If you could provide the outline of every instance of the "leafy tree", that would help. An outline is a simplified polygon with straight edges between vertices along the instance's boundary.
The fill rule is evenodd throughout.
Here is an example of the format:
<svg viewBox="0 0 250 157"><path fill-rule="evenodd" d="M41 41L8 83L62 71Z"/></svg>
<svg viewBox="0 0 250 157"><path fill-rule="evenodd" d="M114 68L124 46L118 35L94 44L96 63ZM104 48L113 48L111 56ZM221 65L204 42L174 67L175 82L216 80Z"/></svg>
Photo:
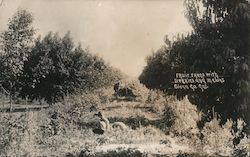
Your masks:
<svg viewBox="0 0 250 157"><path fill-rule="evenodd" d="M29 54L34 34L34 28L32 27L33 17L30 13L25 10L18 10L14 15L9 21L7 30L2 32L1 35L1 47L2 51L1 56L0 83L9 91L10 95L10 104L12 103L12 99L15 95L17 90L18 90L18 78L22 75L23 71L24 62L26 61Z"/></svg>
<svg viewBox="0 0 250 157"><path fill-rule="evenodd" d="M250 5L248 1L244 0L226 0L186 0L185 4L187 8L187 16L191 25L193 28L193 32L185 37L181 37L176 40L169 46L168 50L162 50L152 57L157 61L152 63L148 59L148 64L140 77L141 82L146 84L148 87L159 88L170 94L175 94L179 96L188 95L193 100L192 101L205 111L211 110L214 105L216 111L220 113L222 117L222 122L226 120L226 118L233 118L234 120L239 117L243 117L250 125L250 119L249 115L250 107L249 94L250 96L250 73L249 69L250 63L250 39L249 41L250 33ZM187 90L183 91L177 91L169 90L173 86L168 82L172 82L176 72L209 72L211 71L215 71L221 76L225 76L226 82L222 85L215 84L203 92ZM159 68L152 68L155 64L159 65ZM165 82L157 81L161 79L166 81ZM153 86L151 82L157 83Z"/></svg>
<svg viewBox="0 0 250 157"><path fill-rule="evenodd" d="M44 99L50 103L54 103L64 98L64 96L72 93L79 92L85 90L89 90L97 88L102 87L111 82L115 75L111 74L111 69L102 59L90 54L88 50L82 49L81 45L75 47L72 39L68 33L62 38L55 34L50 32L42 39L38 38L35 42L35 44L28 59L25 63L24 68L24 73L22 79L23 86L22 84L21 96L23 97L27 96L31 99Z"/></svg>
<svg viewBox="0 0 250 157"><path fill-rule="evenodd" d="M35 42L35 44L28 59L25 63L24 70L24 74L22 78L22 87L21 96L27 96L31 99L39 99L43 98L51 103L57 101L65 95L65 94L73 92L76 86L80 85L81 79L80 69L83 65L79 62L80 52L74 50L74 45L72 40L68 33L62 38L59 37L58 34L48 33L42 41L39 37Z"/></svg>
<svg viewBox="0 0 250 157"><path fill-rule="evenodd" d="M204 50L196 54L202 54L204 58L198 57L197 60L203 63L207 60L207 65L205 69L209 71L209 69L218 71L219 74L223 76L228 76L226 82L222 88L211 89L199 99L210 101L207 105L211 105L215 100L215 99L220 101L214 104L218 111L225 117L232 117L235 121L237 117L242 116L250 125L250 116L249 118L250 104L249 98L250 92L250 73L249 69L250 63L250 26L250 6L249 1L243 0L230 0L226 1L222 0L214 1L201 1L187 0L186 3L188 14L188 18L194 29L195 34L199 37L200 42L202 45L198 47L198 50ZM202 3L204 8L205 8L203 12L199 10ZM194 67L203 67L199 64L194 64ZM207 100L202 98L207 97Z"/></svg>
<svg viewBox="0 0 250 157"><path fill-rule="evenodd" d="M164 44L157 52L153 52L153 54L152 55L147 57L147 65L144 69L142 73L139 77L139 81L140 79L147 87L152 88L157 88L163 90L167 89L165 88L171 86L171 82L172 81L168 80L170 72L172 72L170 68L172 66L168 64L170 63L168 60L169 56L169 50L167 46L165 45ZM162 79L165 78L167 79Z"/></svg>
<svg viewBox="0 0 250 157"><path fill-rule="evenodd" d="M86 69L86 70L89 75L89 76L86 80L88 89L96 89L109 86L112 85L123 77L123 76L119 70L117 69L116 69L108 64L101 58L95 55L93 55L91 60L92 62ZM85 88L84 86L83 88Z"/></svg>

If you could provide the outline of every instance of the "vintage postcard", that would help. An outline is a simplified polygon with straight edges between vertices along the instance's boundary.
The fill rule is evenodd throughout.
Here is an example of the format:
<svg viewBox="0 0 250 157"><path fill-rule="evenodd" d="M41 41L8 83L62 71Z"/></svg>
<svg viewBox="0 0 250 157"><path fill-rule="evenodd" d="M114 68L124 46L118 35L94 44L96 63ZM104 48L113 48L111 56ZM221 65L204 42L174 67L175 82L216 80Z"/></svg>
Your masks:
<svg viewBox="0 0 250 157"><path fill-rule="evenodd" d="M65 0L0 0L0 157L184 157L250 157L250 17L250 0Z"/></svg>

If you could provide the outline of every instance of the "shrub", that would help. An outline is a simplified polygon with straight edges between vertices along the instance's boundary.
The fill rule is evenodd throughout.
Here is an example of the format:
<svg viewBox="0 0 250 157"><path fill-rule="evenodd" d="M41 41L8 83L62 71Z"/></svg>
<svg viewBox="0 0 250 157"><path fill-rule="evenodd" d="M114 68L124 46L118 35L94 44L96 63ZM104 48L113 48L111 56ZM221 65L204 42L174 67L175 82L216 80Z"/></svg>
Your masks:
<svg viewBox="0 0 250 157"><path fill-rule="evenodd" d="M228 120L226 124L221 127L219 124L220 122L220 120L216 118L213 118L212 121L206 123L201 132L203 136L204 136L202 140L204 145L205 145L204 149L207 151L212 151L212 153L218 153L222 151L225 151L222 153L226 154L230 153L226 151L230 150L233 146L233 142L232 144L233 137L231 133L232 125L233 124L232 121Z"/></svg>
<svg viewBox="0 0 250 157"><path fill-rule="evenodd" d="M131 128L134 129L138 128L142 126L147 126L151 124L151 121L142 116L131 116L125 119L125 118L114 117L110 118L109 117L110 122L114 122L119 121L124 123Z"/></svg>
<svg viewBox="0 0 250 157"><path fill-rule="evenodd" d="M94 93L88 92L90 93L86 92L81 95L72 95L68 97L63 102L54 104L47 112L50 123L57 126L53 126L58 129L62 128L61 129L61 131L66 130L70 127L75 127L80 129L84 129L91 128L96 125L97 119L93 116L95 112L91 112L91 107L99 108L97 107L101 105L100 100L98 96ZM59 127L60 124L61 127Z"/></svg>
<svg viewBox="0 0 250 157"><path fill-rule="evenodd" d="M147 99L149 90L137 80L133 80L125 79L119 82L119 85L117 93L116 93L118 97L117 97L118 99L131 100L145 102Z"/></svg>
<svg viewBox="0 0 250 157"><path fill-rule="evenodd" d="M114 100L114 94L115 92L112 86L109 87L101 88L100 89L95 91L97 96L99 96L100 102L103 104L107 104Z"/></svg>
<svg viewBox="0 0 250 157"><path fill-rule="evenodd" d="M10 113L12 114L6 113L1 113L0 118L0 156L10 156L23 155L25 148L22 147L22 142L26 134L28 126L27 115L28 114L18 113Z"/></svg>
<svg viewBox="0 0 250 157"><path fill-rule="evenodd" d="M169 128L168 130L178 135L182 135L187 136L198 133L197 124L198 119L199 121L199 117L197 109L194 105L190 103L187 97L183 97L185 98L182 100L176 100L167 104L166 104L163 116L163 121L162 128L165 124L166 129Z"/></svg>
<svg viewBox="0 0 250 157"><path fill-rule="evenodd" d="M165 110L164 108L162 122L160 126L161 129L170 131L170 129L174 124L177 117L177 116L174 111L174 109L167 105L166 104Z"/></svg>
<svg viewBox="0 0 250 157"><path fill-rule="evenodd" d="M248 138L247 140L246 135L242 134L242 131L245 124L243 120L242 119L238 119L237 131L233 133L233 124L234 124L232 120L227 120L227 121L224 125L220 125L220 120L221 119L216 116L209 122L205 123L205 125L201 131L203 138L201 139L203 147L205 147L202 149L209 153L216 154L220 154L224 155L233 156L234 154L247 152L246 150L247 144ZM242 135L243 137L240 136Z"/></svg>
<svg viewBox="0 0 250 157"><path fill-rule="evenodd" d="M160 115L162 115L164 110L165 110L165 104L167 104L168 100L167 101L168 97L164 96L163 92L162 92L158 90L149 90L148 95L146 102L147 104L151 104L152 109L151 111Z"/></svg>

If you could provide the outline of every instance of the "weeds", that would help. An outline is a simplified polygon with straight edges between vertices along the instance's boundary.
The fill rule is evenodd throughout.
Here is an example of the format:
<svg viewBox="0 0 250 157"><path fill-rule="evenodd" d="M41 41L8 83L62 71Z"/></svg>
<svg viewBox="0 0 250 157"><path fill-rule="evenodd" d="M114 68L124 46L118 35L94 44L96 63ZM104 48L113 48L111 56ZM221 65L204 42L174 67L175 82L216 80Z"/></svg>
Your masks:
<svg viewBox="0 0 250 157"><path fill-rule="evenodd" d="M107 99L101 98L102 92L85 93L80 96L71 96L60 103L58 103L47 109L37 111L18 113L2 113L0 116L0 156L19 156L23 155L30 156L68 156L76 157L85 156L89 157L110 156L150 156L148 154L138 150L126 148L108 151L98 150L101 146L118 145L139 145L154 143L158 146L162 145L167 153L175 150L178 145L183 145L189 148L183 152L175 154L175 156L212 156L216 155L239 156L244 156L249 155L249 140L245 135L240 141L238 145L234 148L233 141L241 135L245 122L239 119L236 132L232 132L233 121L229 120L224 125L220 125L220 120L219 116L213 117L211 121L204 124L204 127L199 130L197 124L201 117L196 107L189 102L187 98L181 100L177 100L172 97L166 97L156 91L150 91L145 102L132 101L128 102L114 102L109 98ZM90 109L94 105L97 110L104 109L109 107L113 114L108 114L109 110L103 110L111 123L117 121L123 122L130 128L122 131L114 129L107 131L102 135L96 135L91 131L96 125L96 120L93 116L95 112ZM135 108L139 111L133 116L129 113L135 110ZM119 115L120 111L127 112L125 116ZM157 118L153 119L149 116L157 114ZM119 108L111 108L116 105ZM146 153L148 148L144 148ZM119 112L114 112L115 109Z"/></svg>

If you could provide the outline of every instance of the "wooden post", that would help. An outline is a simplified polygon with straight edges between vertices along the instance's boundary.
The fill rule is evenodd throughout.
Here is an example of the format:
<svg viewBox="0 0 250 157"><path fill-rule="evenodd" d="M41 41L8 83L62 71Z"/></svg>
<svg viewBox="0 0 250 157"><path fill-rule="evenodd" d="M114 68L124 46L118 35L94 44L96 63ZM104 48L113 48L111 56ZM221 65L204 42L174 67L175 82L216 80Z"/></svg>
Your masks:
<svg viewBox="0 0 250 157"><path fill-rule="evenodd" d="M40 94L39 97L39 105L42 105L41 98Z"/></svg>
<svg viewBox="0 0 250 157"><path fill-rule="evenodd" d="M28 110L28 97L26 95L25 99L25 103L26 111Z"/></svg>
<svg viewBox="0 0 250 157"><path fill-rule="evenodd" d="M214 136L215 140L214 139L215 143L214 145L215 149L215 152L218 153L218 141L219 143L218 138L218 133L217 130L218 130L217 126L218 128L217 123L218 119L217 114L215 111L214 107L213 105L212 111L214 124L215 138Z"/></svg>
<svg viewBox="0 0 250 157"><path fill-rule="evenodd" d="M10 84L10 89L9 93L10 105L10 112L12 112L12 96L13 92L12 94L13 90L12 92L13 88L13 85L11 81L9 82Z"/></svg>
<svg viewBox="0 0 250 157"><path fill-rule="evenodd" d="M10 105L10 113L12 110L12 98L11 93L9 93Z"/></svg>
<svg viewBox="0 0 250 157"><path fill-rule="evenodd" d="M4 91L2 85L0 85L1 89L1 97L5 97ZM4 101L3 104L3 110L5 106L5 105Z"/></svg>

